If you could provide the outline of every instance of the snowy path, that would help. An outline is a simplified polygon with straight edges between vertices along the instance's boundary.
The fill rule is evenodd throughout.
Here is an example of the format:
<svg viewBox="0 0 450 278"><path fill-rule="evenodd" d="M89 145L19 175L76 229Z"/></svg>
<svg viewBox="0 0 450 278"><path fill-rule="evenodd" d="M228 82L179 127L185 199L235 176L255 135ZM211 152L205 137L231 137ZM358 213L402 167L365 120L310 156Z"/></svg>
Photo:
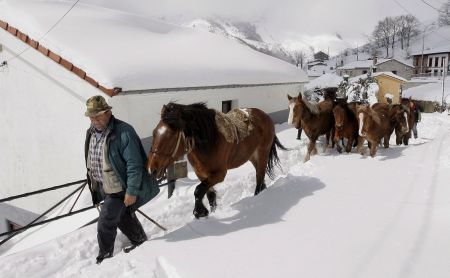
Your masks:
<svg viewBox="0 0 450 278"><path fill-rule="evenodd" d="M165 189L144 211L171 230L166 235L142 218L143 225L152 239L128 255L119 251L126 240L121 234L117 239L115 257L98 266L93 263L96 253L95 224L19 253L1 257L0 271L3 277L108 277L347 277L355 278L364 277L450 277L449 251L450 211L450 116L433 114L425 116L419 127L419 140L412 139L410 146L393 146L388 149L380 149L374 159L354 153L340 155L334 150L321 151L307 163L302 163L306 148L306 140L295 141L296 131L284 125L278 126L278 136L283 144L294 150L280 153L284 170L265 192L254 198L254 173L250 164L229 172L224 183L218 186L219 209L206 219L196 220L192 217L194 178L178 183L174 197L167 201Z"/></svg>

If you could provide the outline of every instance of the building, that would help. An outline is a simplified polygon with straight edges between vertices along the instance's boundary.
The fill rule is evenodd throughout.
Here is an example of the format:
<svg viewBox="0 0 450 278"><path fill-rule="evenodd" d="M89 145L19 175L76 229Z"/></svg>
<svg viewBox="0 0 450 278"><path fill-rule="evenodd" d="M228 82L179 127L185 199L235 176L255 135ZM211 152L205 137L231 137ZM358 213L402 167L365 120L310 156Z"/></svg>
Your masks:
<svg viewBox="0 0 450 278"><path fill-rule="evenodd" d="M93 95L102 94L106 97L116 116L132 124L141 138L146 149L150 148L152 130L158 124L161 107L171 101L182 103L206 102L209 107L219 110L238 107L258 107L265 111L277 122L286 121L288 113L285 94L297 95L308 80L305 72L288 63L253 50L235 41L198 30L172 25L153 19L95 6L79 3L54 28L50 29L70 8L73 3L56 1L26 1L21 5L7 5L0 1L0 42L2 46L0 62L6 61L0 70L0 93L2 97L0 123L7 132L1 133L0 151L3 163L0 178L3 196L9 196L82 179L85 175L83 148L85 132L90 123L84 115L86 100ZM37 205L48 207L55 199L47 198ZM54 120L65 117L65 125L61 126Z"/></svg>
<svg viewBox="0 0 450 278"><path fill-rule="evenodd" d="M375 64L377 73L378 72L391 72L407 80L410 80L414 72L414 65L407 62L396 59L377 59L376 63Z"/></svg>
<svg viewBox="0 0 450 278"><path fill-rule="evenodd" d="M329 60L329 55L328 55L325 53L321 51L320 51L314 54L314 60L318 60L325 61Z"/></svg>
<svg viewBox="0 0 450 278"><path fill-rule="evenodd" d="M341 76L348 75L350 78L365 74L372 71L375 72L376 70L376 66L374 66L374 61L372 60L359 60L361 61L357 61L351 62L343 66L337 68L336 71L339 76Z"/></svg>
<svg viewBox="0 0 450 278"><path fill-rule="evenodd" d="M446 45L434 48L416 52L412 54L414 66L414 74L421 76L442 76L445 68L447 73L450 71L449 59L450 57L450 45Z"/></svg>
<svg viewBox="0 0 450 278"><path fill-rule="evenodd" d="M393 96L392 103L396 104L400 103L401 94L402 90L402 86L407 80L402 77L392 73L393 72L377 72L372 75L377 81L379 88L377 97L379 102L383 103L387 103L385 95L389 94Z"/></svg>

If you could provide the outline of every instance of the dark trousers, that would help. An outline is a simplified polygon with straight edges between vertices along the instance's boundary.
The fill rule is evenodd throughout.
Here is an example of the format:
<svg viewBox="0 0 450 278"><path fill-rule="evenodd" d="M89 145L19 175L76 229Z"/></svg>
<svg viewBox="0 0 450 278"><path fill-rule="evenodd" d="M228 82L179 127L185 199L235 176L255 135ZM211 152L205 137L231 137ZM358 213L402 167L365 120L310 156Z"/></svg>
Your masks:
<svg viewBox="0 0 450 278"><path fill-rule="evenodd" d="M132 244L139 244L148 239L135 213L129 207L127 208L124 204L124 192L119 192L121 193L107 194L105 196L104 202L101 209L97 227L97 236L99 247L99 254L104 254L109 252L113 253L114 249L114 243L117 233L117 227L128 237Z"/></svg>

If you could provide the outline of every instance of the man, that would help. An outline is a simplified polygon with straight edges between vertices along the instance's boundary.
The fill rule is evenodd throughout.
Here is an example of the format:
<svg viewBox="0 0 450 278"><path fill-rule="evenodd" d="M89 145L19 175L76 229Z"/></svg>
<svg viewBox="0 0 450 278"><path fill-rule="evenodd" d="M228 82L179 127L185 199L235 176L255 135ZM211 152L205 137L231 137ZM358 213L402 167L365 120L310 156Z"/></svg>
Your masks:
<svg viewBox="0 0 450 278"><path fill-rule="evenodd" d="M410 104L411 103L410 105L412 109L414 116L414 123L412 129L414 138L417 139L418 135L417 127L417 123L421 121L421 115L419 107L413 102L411 100Z"/></svg>
<svg viewBox="0 0 450 278"><path fill-rule="evenodd" d="M135 213L136 209L149 201L159 193L159 189L156 179L148 174L145 168L147 157L140 140L134 129L128 124L115 118L111 111L112 107L108 105L102 96L93 96L86 101L87 110L84 115L90 118L91 126L87 131L85 145L85 155L87 171L87 178L94 205L98 205L103 199L97 229L97 235L99 251L96 261L99 265L104 259L113 257L114 243L118 228L130 239L131 245L124 251L129 251L146 241L147 237Z"/></svg>

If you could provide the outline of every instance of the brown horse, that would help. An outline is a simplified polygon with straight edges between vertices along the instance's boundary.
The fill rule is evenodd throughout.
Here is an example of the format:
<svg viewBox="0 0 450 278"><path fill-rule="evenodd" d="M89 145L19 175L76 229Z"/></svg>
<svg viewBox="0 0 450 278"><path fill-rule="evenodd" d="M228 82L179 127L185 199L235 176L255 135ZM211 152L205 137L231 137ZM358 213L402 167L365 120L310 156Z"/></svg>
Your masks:
<svg viewBox="0 0 450 278"><path fill-rule="evenodd" d="M227 114L240 115L238 122L232 123L228 133L223 129L224 125L223 119L231 119L212 109L208 109L204 103L196 103L188 105L177 104L172 102L163 106L161 113L161 120L153 131L153 140L147 164L147 169L158 177L162 176L166 168L178 158L186 154L188 159L200 181L195 190L195 207L193 213L196 218L207 216L209 212L201 201L206 193L212 212L216 207L216 193L212 186L223 181L228 169L236 168L250 160L256 170L256 182L255 195L266 188L264 180L266 172L271 179L274 175L274 165L280 165L276 147L286 150L279 141L275 133L274 125L270 117L258 108L236 109L231 111Z"/></svg>
<svg viewBox="0 0 450 278"><path fill-rule="evenodd" d="M329 99L323 101L318 104L314 104L302 98L302 94L300 92L297 97L292 97L287 95L288 98L290 111L288 119L288 123L294 125L296 129L301 126L308 137L310 141L308 148L307 154L304 161L308 161L312 153L316 153L316 141L320 135L326 135L326 144L325 148L328 146L334 125L334 118L332 110L333 108L333 101Z"/></svg>
<svg viewBox="0 0 450 278"><path fill-rule="evenodd" d="M370 154L373 158L376 153L378 144L381 143L381 139L383 139L383 144L385 148L389 148L389 141L391 134L395 127L395 125L399 125L401 130L405 131L407 128L406 120L404 117L404 111L401 110L395 111L390 105L378 103L371 107L364 105L359 105L357 109L357 113L359 121L359 129L358 150L361 154L364 154L363 145L364 141L367 140L370 148Z"/></svg>
<svg viewBox="0 0 450 278"><path fill-rule="evenodd" d="M335 120L335 124L334 141L337 147L338 152L340 153L342 152L341 139L346 138L347 140L347 144L345 150L347 153L351 151L352 147L358 138L358 121L355 114L354 110L356 105L353 103L338 102L334 108L333 107L333 112Z"/></svg>
<svg viewBox="0 0 450 278"><path fill-rule="evenodd" d="M402 98L401 100L401 104L405 106L407 111L409 132L402 134L400 129L398 128L395 129L396 137L396 143L397 145L401 145L402 143L407 146L411 137L411 129L413 128L415 121L415 115L413 110L414 104L410 98Z"/></svg>

